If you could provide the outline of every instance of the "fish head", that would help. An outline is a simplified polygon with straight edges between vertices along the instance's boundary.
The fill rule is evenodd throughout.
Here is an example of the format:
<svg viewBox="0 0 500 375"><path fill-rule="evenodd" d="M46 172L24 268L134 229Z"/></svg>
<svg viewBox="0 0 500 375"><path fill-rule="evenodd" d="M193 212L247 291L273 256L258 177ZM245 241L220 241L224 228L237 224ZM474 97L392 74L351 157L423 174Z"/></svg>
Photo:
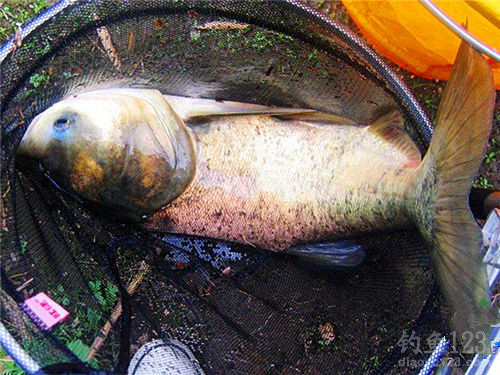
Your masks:
<svg viewBox="0 0 500 375"><path fill-rule="evenodd" d="M23 137L17 151L18 155L37 161L50 180L63 190L84 199L115 210L118 215L134 219L138 219L159 209L181 194L187 187L194 176L195 160L194 143L189 131L159 91L138 89L109 89L85 93L62 100L35 117Z"/></svg>

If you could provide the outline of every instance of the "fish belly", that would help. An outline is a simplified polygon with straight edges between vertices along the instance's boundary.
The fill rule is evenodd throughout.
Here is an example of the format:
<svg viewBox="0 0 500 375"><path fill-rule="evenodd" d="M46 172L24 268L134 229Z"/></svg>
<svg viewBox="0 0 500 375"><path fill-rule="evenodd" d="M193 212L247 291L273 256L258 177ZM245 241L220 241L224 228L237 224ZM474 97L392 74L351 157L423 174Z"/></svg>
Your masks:
<svg viewBox="0 0 500 375"><path fill-rule="evenodd" d="M196 235L249 244L274 251L284 250L296 244L353 237L372 232L407 227L410 221L406 212L406 190L413 180L416 169L408 167L407 156L390 143L369 131L369 127L314 124L300 121L281 120L267 116L216 117L207 122L190 126L197 141L197 167L194 179L185 192L143 223L148 230Z"/></svg>

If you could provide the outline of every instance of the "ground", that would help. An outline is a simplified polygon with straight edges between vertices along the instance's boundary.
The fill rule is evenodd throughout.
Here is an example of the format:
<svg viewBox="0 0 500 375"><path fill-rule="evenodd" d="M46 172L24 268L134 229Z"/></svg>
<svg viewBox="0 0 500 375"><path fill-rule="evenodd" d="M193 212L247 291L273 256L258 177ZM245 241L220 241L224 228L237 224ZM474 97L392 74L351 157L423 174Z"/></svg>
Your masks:
<svg viewBox="0 0 500 375"><path fill-rule="evenodd" d="M0 44L13 35L20 26L31 18L38 14L44 9L55 2L54 0L5 0L0 2ZM477 186L500 189L500 103L497 99L494 127L486 155L475 184ZM430 116L434 118L445 83L422 79L400 69L392 63L388 62L403 79ZM302 0L310 5L314 6L334 19L339 21L356 31L356 27L351 20L339 0ZM5 356L4 352L0 350L0 375L19 374L22 372L16 372L11 359Z"/></svg>

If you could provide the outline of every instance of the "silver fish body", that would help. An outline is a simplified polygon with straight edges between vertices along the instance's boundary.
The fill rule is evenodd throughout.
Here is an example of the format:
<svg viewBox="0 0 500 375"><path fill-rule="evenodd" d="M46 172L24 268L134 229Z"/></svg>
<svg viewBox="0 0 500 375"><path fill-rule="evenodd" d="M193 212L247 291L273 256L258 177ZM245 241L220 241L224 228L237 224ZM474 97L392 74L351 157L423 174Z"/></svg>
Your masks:
<svg viewBox="0 0 500 375"><path fill-rule="evenodd" d="M408 188L414 178L419 161L418 149L409 155L368 126L330 125L294 120L281 120L267 115L253 116L217 117L190 127L195 135L197 148L195 177L185 192L143 223L148 229L205 236L246 243L274 251L283 250L299 243L351 237L366 233L410 226L411 220L405 212ZM411 142L405 133L397 133L402 137Z"/></svg>

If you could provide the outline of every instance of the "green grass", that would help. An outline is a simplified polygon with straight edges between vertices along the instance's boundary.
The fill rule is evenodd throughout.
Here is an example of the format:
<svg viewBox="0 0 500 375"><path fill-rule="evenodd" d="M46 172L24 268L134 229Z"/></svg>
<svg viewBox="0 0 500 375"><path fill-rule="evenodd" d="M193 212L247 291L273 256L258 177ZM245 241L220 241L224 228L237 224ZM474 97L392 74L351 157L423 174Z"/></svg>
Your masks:
<svg viewBox="0 0 500 375"><path fill-rule="evenodd" d="M484 162L486 164L491 164L491 163L496 161L498 162L500 158L500 141L493 138L490 142L490 147L494 150L492 150L485 155Z"/></svg>
<svg viewBox="0 0 500 375"><path fill-rule="evenodd" d="M43 87L44 86L50 82L50 76L46 74L42 73L38 73L32 75L29 80L31 85L35 88Z"/></svg>
<svg viewBox="0 0 500 375"><path fill-rule="evenodd" d="M0 1L0 43L2 43L12 36L22 25L32 18L40 13L51 4L55 3L55 0L37 0L33 1L19 0L7 0L3 1Z"/></svg>
<svg viewBox="0 0 500 375"><path fill-rule="evenodd" d="M105 310L110 309L115 305L118 299L119 293L118 288L113 284L109 283L103 284L100 279L93 281L89 281L89 288L93 291L94 295L99 303Z"/></svg>
<svg viewBox="0 0 500 375"><path fill-rule="evenodd" d="M478 188L492 189L494 187L493 184L491 184L487 177L480 176L476 178L477 179L473 182L472 186Z"/></svg>
<svg viewBox="0 0 500 375"><path fill-rule="evenodd" d="M21 375L25 374L23 370L13 361L13 359L9 357L0 345L0 375Z"/></svg>
<svg viewBox="0 0 500 375"><path fill-rule="evenodd" d="M380 367L381 363L380 362L380 357L377 355L375 355L371 357L362 364L361 369L363 371L365 371L371 368L376 368Z"/></svg>
<svg viewBox="0 0 500 375"><path fill-rule="evenodd" d="M87 361L87 357L90 350L90 347L78 339L78 340L71 341L71 342L67 344L68 349L72 351L81 361L85 362ZM92 359L89 364L95 367L98 365L96 360Z"/></svg>

